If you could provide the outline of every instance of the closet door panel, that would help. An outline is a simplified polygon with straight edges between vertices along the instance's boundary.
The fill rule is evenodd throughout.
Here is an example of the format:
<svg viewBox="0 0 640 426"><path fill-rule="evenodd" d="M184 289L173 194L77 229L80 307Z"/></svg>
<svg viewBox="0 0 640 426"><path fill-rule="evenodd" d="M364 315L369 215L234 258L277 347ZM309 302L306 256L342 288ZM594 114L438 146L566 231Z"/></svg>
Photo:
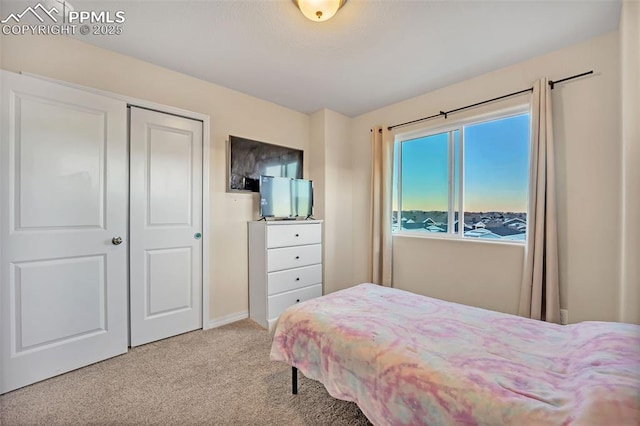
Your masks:
<svg viewBox="0 0 640 426"><path fill-rule="evenodd" d="M33 78L2 71L2 124L0 151L0 300L2 373L0 379L1 392L6 392L122 353L127 351L127 179L127 125L126 106L123 102ZM111 240L120 237L126 243L115 246Z"/></svg>
<svg viewBox="0 0 640 426"><path fill-rule="evenodd" d="M130 120L131 180L130 184L131 198L130 226L131 240L130 295L131 345L136 346L193 330L202 328L202 122L146 109L131 107Z"/></svg>

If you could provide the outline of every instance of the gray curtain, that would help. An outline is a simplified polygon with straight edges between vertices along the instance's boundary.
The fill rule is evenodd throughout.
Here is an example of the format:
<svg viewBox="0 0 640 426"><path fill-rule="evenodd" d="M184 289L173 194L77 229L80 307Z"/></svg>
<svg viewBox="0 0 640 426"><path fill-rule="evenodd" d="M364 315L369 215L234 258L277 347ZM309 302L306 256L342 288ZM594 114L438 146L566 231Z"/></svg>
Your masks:
<svg viewBox="0 0 640 426"><path fill-rule="evenodd" d="M392 196L393 150L393 134L382 127L376 127L371 131L372 151L372 191L371 198L372 202L371 209L371 261L370 282L386 286L392 286L392 247L391 224Z"/></svg>
<svg viewBox="0 0 640 426"><path fill-rule="evenodd" d="M529 208L527 222L527 239L518 313L522 316L560 324L560 310L556 205L553 131L550 92L548 80L544 78L534 83L531 111L531 147L529 201Z"/></svg>

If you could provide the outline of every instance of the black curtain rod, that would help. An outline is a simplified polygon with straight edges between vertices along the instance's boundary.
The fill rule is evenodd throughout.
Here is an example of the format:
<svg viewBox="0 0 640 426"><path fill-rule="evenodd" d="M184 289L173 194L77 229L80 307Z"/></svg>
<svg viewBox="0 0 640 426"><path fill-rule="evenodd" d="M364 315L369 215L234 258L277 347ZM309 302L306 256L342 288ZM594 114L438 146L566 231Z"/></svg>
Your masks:
<svg viewBox="0 0 640 426"><path fill-rule="evenodd" d="M588 75L592 74L595 72L592 70L586 72L568 77L555 81L549 81L549 85L552 90L554 89L555 84L561 83L570 80L574 79Z"/></svg>
<svg viewBox="0 0 640 426"><path fill-rule="evenodd" d="M390 126L386 129L390 131L395 128L405 126L419 122L424 121L443 116L446 120L450 114L489 103L506 98L532 91L533 87L511 93L494 98L458 108L448 111L441 111L437 114L402 123ZM553 90L556 84L562 83L574 79L588 75L593 74L593 70L568 77L555 81L549 81L548 83L551 89Z"/></svg>

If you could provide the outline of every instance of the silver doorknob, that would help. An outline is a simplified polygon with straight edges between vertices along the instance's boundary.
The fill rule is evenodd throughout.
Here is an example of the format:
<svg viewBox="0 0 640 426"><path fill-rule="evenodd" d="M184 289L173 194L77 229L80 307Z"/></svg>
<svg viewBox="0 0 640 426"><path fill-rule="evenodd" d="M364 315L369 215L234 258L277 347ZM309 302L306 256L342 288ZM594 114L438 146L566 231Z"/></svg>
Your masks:
<svg viewBox="0 0 640 426"><path fill-rule="evenodd" d="M123 241L121 237L114 237L112 240L112 244L116 245L120 245L122 242Z"/></svg>

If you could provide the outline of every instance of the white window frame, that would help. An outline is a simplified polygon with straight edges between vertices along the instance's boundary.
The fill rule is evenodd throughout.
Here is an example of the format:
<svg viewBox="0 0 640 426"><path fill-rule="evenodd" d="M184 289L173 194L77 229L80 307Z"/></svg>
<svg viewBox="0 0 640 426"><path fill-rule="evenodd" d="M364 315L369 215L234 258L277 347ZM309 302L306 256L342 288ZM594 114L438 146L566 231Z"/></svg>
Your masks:
<svg viewBox="0 0 640 426"><path fill-rule="evenodd" d="M392 236L396 236L452 240L497 244L505 244L521 246L526 243L526 239L522 241L514 240L500 240L464 237L464 127L526 114L531 114L529 102L505 108L497 109L490 112L475 115L457 120L447 119L452 121L446 124L439 124L423 127L417 130L399 133L394 136L394 145L398 145L397 170L392 171L397 177L397 199L398 215L397 219L398 231L392 231ZM402 230L402 153L401 144L406 141L437 135L437 134L448 133L449 137L448 146L448 230L455 229L455 204L454 189L457 190L458 202L458 218L459 224L457 232L435 233L427 233ZM455 178L454 133L457 129L459 133L458 144L458 173L459 181L456 189L454 184ZM530 182L527 186L527 220L529 217L529 204L528 206ZM529 162L531 157L531 126L530 126L529 149Z"/></svg>

